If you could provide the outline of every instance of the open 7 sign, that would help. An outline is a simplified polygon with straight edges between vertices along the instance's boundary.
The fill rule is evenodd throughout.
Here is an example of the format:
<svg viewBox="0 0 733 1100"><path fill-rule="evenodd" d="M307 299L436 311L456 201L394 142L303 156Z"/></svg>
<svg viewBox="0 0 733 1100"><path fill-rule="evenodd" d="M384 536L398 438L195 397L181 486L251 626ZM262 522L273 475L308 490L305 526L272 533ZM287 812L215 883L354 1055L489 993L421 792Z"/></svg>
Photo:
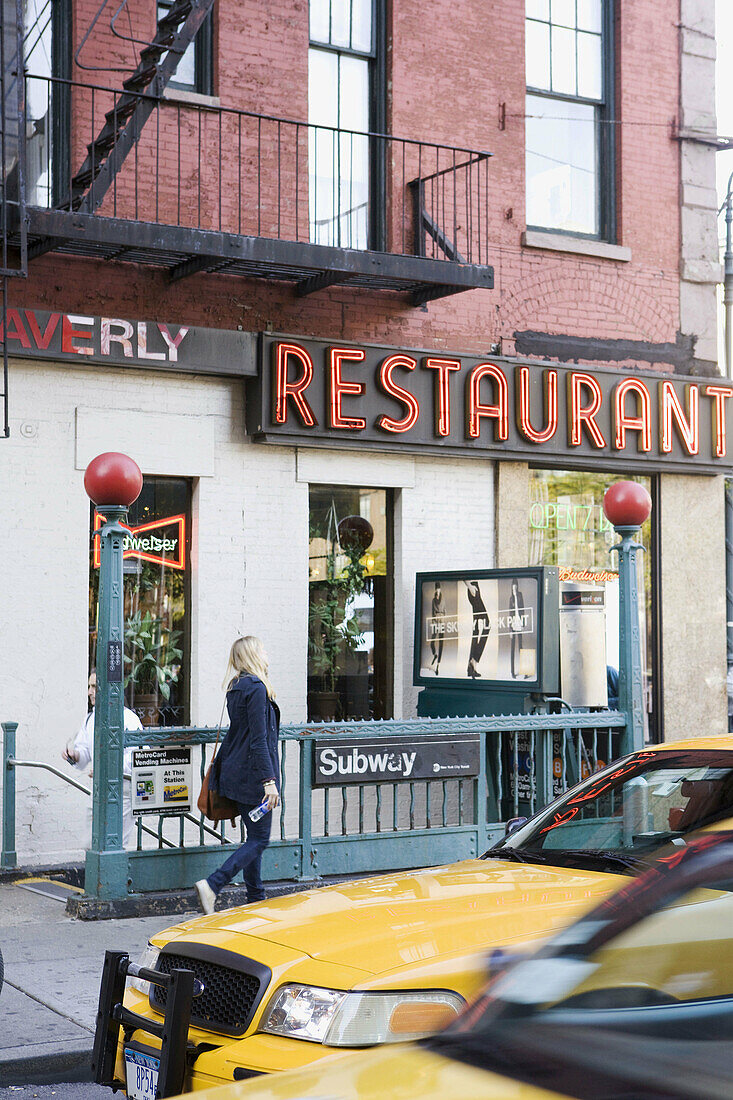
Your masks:
<svg viewBox="0 0 733 1100"><path fill-rule="evenodd" d="M128 533L123 541L123 558L134 558L180 570L185 569L185 516L182 514L155 520L136 526L122 525ZM95 512L94 523L94 539L93 560L95 568L99 568L101 559L99 539L95 536L105 522L105 517Z"/></svg>

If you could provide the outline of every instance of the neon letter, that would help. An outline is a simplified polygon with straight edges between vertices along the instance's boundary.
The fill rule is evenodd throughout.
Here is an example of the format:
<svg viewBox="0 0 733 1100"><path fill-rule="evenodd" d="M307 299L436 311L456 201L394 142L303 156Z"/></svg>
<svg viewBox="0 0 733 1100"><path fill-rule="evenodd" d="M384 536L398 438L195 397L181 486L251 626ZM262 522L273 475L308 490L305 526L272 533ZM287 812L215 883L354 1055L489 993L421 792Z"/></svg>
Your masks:
<svg viewBox="0 0 733 1100"><path fill-rule="evenodd" d="M713 417L713 432L716 442L715 457L725 457L727 453L727 436L725 400L733 396L733 390L723 386L707 385L705 389L705 395L714 398Z"/></svg>
<svg viewBox="0 0 733 1100"><path fill-rule="evenodd" d="M406 415L400 420L382 415L376 420L376 426L388 432L401 433L406 431L413 427L418 420L420 409L419 404L414 395L395 383L392 378L392 371L396 366L411 371L416 368L416 360L406 355L395 354L384 359L379 368L378 379L381 386L387 394L393 397L404 405L406 409Z"/></svg>
<svg viewBox="0 0 733 1100"><path fill-rule="evenodd" d="M476 366L469 376L467 382L468 397L467 404L467 428L470 438L478 438L480 434L480 421L482 417L496 418L494 429L495 439L502 441L508 439L508 386L506 376L495 364L487 362ZM497 403L493 405L484 405L479 401L481 380L487 376L491 377L496 385Z"/></svg>
<svg viewBox="0 0 733 1100"><path fill-rule="evenodd" d="M445 437L450 435L451 425L451 415L449 382L450 372L460 370L462 364L458 360L434 358L427 358L422 361L425 368L436 370L434 391L435 435Z"/></svg>
<svg viewBox="0 0 733 1100"><path fill-rule="evenodd" d="M330 428L362 429L366 427L366 420L360 417L346 417L342 416L341 402L343 394L359 396L365 392L365 382L345 382L341 376L341 364L343 360L358 362L363 361L365 357L365 351L357 349L331 348L329 353L330 361Z"/></svg>
<svg viewBox="0 0 733 1100"><path fill-rule="evenodd" d="M620 451L626 448L626 430L640 431L640 435L637 439L637 446L639 451L648 452L651 448L651 400L649 392L645 384L636 378L626 378L615 387L614 404L615 438L615 448ZM625 410L625 399L628 392L635 393L638 399L637 406L640 410L640 416L629 416Z"/></svg>
<svg viewBox="0 0 733 1100"><path fill-rule="evenodd" d="M290 396L293 400L298 414L304 426L313 427L317 422L312 410L305 397L303 392L312 381L314 370L312 361L306 350L296 345L280 343L275 346L274 366L275 382L274 389L273 420L274 424L284 424L287 420L287 401ZM293 381L288 381L288 368L290 358L297 360L301 364L302 370L300 376Z"/></svg>
<svg viewBox="0 0 733 1100"><path fill-rule="evenodd" d="M558 423L558 378L557 371L551 370L543 372L546 384L544 399L546 426L539 432L532 427L530 419L530 368L522 365L518 368L519 386L519 402L517 410L517 424L520 431L526 438L535 443L543 443L548 441L556 434Z"/></svg>
<svg viewBox="0 0 733 1100"><path fill-rule="evenodd" d="M591 375L580 372L571 372L568 378L569 402L570 406L569 427L569 442L571 446L578 446L582 443L583 431L583 425L585 425L591 440L597 448L602 448L606 447L606 441L594 418L602 406L602 392L599 382ZM590 405L582 406L582 390L584 386L592 392L592 400Z"/></svg>
<svg viewBox="0 0 733 1100"><path fill-rule="evenodd" d="M699 451L699 388L695 385L686 386L689 415L687 419L671 380L660 382L661 426L661 450L668 454L672 449L672 429L674 417L682 442L689 455L696 455Z"/></svg>

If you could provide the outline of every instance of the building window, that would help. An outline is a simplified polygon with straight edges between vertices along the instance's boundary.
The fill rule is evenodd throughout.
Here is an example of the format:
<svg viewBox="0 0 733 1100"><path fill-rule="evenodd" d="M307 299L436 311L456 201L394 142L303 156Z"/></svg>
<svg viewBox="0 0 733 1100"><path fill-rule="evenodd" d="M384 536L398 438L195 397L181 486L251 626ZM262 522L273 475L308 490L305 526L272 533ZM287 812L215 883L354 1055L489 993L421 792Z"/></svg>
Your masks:
<svg viewBox="0 0 733 1100"><path fill-rule="evenodd" d="M640 482L651 494L653 482L649 477L576 471L532 470L531 474L529 524L530 565L550 565L559 567L561 610L573 601L562 597L585 592L591 593L586 605L592 610L603 610L605 637L595 637L592 626L574 627L573 658L588 682L600 672L603 681L603 662L617 672L619 665L619 591L617 555L608 551L619 540L603 511L603 496L611 482L623 478ZM638 555L641 649L646 701L645 730L647 737L657 740L657 717L655 713L655 625L656 603L653 580L654 547L651 517L641 528L639 540L646 550ZM561 695L572 694L568 684L577 678L569 667L561 667ZM612 674L605 679L608 685L614 684ZM580 697L568 702L583 705Z"/></svg>
<svg viewBox="0 0 733 1100"><path fill-rule="evenodd" d="M67 193L69 184L70 124L70 87L62 82L71 78L71 31L72 23L71 0L24 0L24 64L28 78L26 82L26 200L29 205L47 208L58 204Z"/></svg>
<svg viewBox="0 0 733 1100"><path fill-rule="evenodd" d="M388 718L391 714L392 681L391 570L391 496L386 490L311 485L309 503L308 720Z"/></svg>
<svg viewBox="0 0 733 1100"><path fill-rule="evenodd" d="M213 12L210 11L199 30L195 38L179 62L174 78L168 83L170 88L186 90L208 95L213 94ZM159 21L173 5L173 0L157 0L157 17Z"/></svg>
<svg viewBox="0 0 733 1100"><path fill-rule="evenodd" d="M140 498L130 507L127 524L131 530L123 545L124 603L125 627L124 663L125 701L146 726L186 725L189 720L189 568L190 484L186 479L145 477ZM92 537L89 618L90 640L90 669L96 665L98 587L99 573L99 539ZM92 532L98 530L104 519L92 508Z"/></svg>
<svg viewBox="0 0 733 1100"><path fill-rule="evenodd" d="M381 164L383 144L367 136L368 132L384 130L384 97L382 0L310 0L309 101L309 212L311 241L338 247L362 249L378 247L383 230L380 198L383 194Z"/></svg>
<svg viewBox="0 0 733 1100"><path fill-rule="evenodd" d="M526 218L527 226L613 240L615 236L613 151L612 0L526 0Z"/></svg>

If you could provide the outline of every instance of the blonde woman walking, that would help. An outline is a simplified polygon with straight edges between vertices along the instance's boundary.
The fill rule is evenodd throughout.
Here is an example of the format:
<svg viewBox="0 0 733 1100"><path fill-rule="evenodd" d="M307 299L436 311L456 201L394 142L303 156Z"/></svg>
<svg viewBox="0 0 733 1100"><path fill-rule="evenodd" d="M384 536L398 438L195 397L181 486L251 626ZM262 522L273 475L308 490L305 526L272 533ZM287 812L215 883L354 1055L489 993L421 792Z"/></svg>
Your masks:
<svg viewBox="0 0 733 1100"><path fill-rule="evenodd" d="M268 674L267 654L260 639L251 635L238 638L232 645L224 685L227 690L226 702L230 723L229 730L216 757L210 778L210 787L236 802L246 829L246 841L213 873L195 884L202 910L207 914L213 914L217 895L241 870L249 902L264 900L265 893L260 875L262 854L269 843L272 816L269 811L256 822L251 821L248 814L265 799L270 811L279 805L280 778L278 748L280 713Z"/></svg>

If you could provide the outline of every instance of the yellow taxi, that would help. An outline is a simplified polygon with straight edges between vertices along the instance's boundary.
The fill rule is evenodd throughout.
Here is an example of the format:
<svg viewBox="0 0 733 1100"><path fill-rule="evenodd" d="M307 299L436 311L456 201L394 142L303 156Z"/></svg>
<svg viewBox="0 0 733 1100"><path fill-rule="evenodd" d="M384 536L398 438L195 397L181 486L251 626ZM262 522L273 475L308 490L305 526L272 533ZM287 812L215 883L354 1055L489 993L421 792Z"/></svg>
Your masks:
<svg viewBox="0 0 733 1100"><path fill-rule="evenodd" d="M97 1082L125 1089L132 1100L154 1100L160 1074L177 1083L173 1091L197 1090L275 1071L307 1067L344 1051L420 1038L447 1024L482 987L488 968L497 968L578 917L631 880L651 859L671 857L684 848L686 835L733 814L733 738L719 737L663 745L627 756L585 780L500 841L482 857L442 867L385 875L277 898L190 920L155 936L137 966L122 952L108 952L94 1052L94 1072ZM194 984L187 1002L181 975L192 971ZM391 1055L382 1054L385 1073Z"/></svg>
<svg viewBox="0 0 733 1100"><path fill-rule="evenodd" d="M726 830L691 840L557 936L534 955L505 969L445 1032L416 1044L403 1044L335 1058L308 1069L212 1089L201 1094L201 1100L378 1100L386 1094L394 1100L443 1100L450 1096L479 1100L635 1100L657 1097L667 1100L722 1100L733 1095L733 835L728 821Z"/></svg>

